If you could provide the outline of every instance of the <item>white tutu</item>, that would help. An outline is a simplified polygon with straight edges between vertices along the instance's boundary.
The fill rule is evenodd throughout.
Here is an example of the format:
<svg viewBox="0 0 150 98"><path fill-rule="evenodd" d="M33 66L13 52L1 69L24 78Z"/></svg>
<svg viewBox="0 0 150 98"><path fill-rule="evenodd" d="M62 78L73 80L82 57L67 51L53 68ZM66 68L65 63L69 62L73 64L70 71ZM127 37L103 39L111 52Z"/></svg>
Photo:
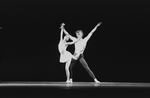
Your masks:
<svg viewBox="0 0 150 98"><path fill-rule="evenodd" d="M58 60L62 63L63 63L71 59L73 56L70 52L66 51L62 54L61 52L60 56L60 60Z"/></svg>

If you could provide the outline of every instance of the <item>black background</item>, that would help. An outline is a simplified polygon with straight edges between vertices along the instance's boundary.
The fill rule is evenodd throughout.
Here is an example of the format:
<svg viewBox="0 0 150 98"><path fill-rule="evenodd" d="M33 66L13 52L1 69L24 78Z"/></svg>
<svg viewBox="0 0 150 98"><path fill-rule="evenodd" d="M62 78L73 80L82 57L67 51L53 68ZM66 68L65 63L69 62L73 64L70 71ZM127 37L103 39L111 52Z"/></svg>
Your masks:
<svg viewBox="0 0 150 98"><path fill-rule="evenodd" d="M99 80L103 82L108 82L112 81L119 82L150 82L149 59L149 44L150 22L150 14L149 16L150 8L150 1L143 1L123 0L119 1L105 0L96 0L98 1L90 0L39 0L41 1L33 0L28 1L26 0L14 0L10 1L6 0L0 3L0 70L0 80L5 81L64 81L66 80L64 64L59 63L59 54L57 46L59 41L60 30L59 28L61 23L64 22L66 30L73 36L75 36L75 31L79 29L83 30L85 36L91 31L98 22L102 22L102 25L98 28L89 41L87 45L86 49L84 53L85 58L89 65L89 66ZM74 74L74 81L93 81L92 79L81 65L77 62L73 68ZM72 54L74 50L74 45L68 47L68 49Z"/></svg>

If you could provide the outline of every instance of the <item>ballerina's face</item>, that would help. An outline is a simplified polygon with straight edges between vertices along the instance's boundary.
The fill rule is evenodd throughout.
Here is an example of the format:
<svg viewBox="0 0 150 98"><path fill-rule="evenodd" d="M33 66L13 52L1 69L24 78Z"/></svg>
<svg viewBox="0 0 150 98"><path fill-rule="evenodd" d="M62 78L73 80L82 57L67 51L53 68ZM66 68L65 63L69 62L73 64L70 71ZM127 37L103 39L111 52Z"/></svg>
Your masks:
<svg viewBox="0 0 150 98"><path fill-rule="evenodd" d="M68 36L70 35L66 35L64 38L65 41L68 41L70 37Z"/></svg>

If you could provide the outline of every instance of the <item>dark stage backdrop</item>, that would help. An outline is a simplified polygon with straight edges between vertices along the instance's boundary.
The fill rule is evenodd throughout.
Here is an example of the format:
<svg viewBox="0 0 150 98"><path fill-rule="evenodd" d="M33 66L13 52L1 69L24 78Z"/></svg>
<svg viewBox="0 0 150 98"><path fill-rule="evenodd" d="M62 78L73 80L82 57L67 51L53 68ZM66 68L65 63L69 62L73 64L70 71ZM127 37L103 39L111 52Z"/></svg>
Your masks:
<svg viewBox="0 0 150 98"><path fill-rule="evenodd" d="M110 82L110 81L121 82L150 82L149 73L150 75L149 66L150 66L149 59L149 44L150 22L150 17L149 13L150 9L149 5L150 3L142 0L138 1L126 0L117 1L107 0L96 0L98 1L90 0L39 0L10 0L3 0L0 4L0 80L3 81L64 81L66 80L64 64L59 63L59 54L57 46L59 41L60 30L59 28L61 23L64 22L66 30L72 35L75 36L75 31L79 29L83 30L85 36L91 31L98 22L102 22L102 24L96 31L92 36L87 45L86 49L84 53L85 58L91 69L95 74L98 80ZM74 76L74 81L93 81L92 79L78 61L73 68ZM68 51L72 53L74 52L74 45L68 47Z"/></svg>

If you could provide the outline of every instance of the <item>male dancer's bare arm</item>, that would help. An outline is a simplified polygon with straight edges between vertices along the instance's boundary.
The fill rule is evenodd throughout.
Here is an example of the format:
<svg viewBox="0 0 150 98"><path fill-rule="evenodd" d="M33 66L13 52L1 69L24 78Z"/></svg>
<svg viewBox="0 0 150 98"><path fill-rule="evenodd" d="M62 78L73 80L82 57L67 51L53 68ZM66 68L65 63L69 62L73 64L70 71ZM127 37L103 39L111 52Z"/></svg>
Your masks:
<svg viewBox="0 0 150 98"><path fill-rule="evenodd" d="M69 45L71 45L75 43L81 39L81 37L79 37L79 38L71 42L67 42L66 44Z"/></svg>
<svg viewBox="0 0 150 98"><path fill-rule="evenodd" d="M67 35L69 35L69 36L72 41L76 41L78 39L72 36L64 29L64 33Z"/></svg>
<svg viewBox="0 0 150 98"><path fill-rule="evenodd" d="M101 22L97 24L94 28L87 36L88 37L83 38L88 41L94 32L96 31L97 27L101 25L103 23Z"/></svg>

